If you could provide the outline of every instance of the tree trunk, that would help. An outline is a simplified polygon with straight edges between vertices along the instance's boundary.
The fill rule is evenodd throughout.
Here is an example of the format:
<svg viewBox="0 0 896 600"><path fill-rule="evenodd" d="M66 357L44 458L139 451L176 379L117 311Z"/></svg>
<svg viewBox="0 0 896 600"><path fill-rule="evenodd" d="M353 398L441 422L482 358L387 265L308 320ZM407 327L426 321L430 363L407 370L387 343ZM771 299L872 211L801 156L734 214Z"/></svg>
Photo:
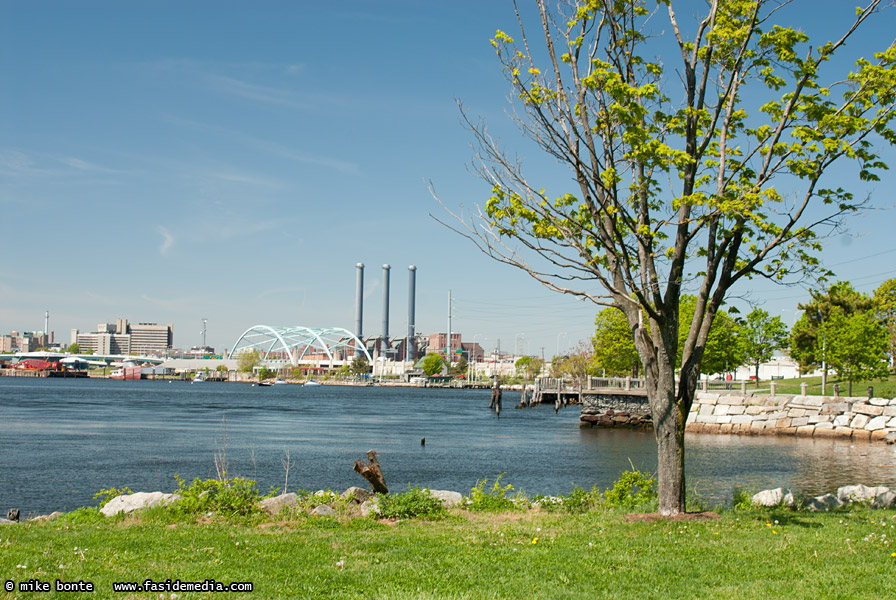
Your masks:
<svg viewBox="0 0 896 600"><path fill-rule="evenodd" d="M679 385L685 386L680 390L676 390L675 372L671 365L656 364L655 377L649 377L653 382L648 381L648 391L657 445L658 467L658 493L659 513L666 516L673 516L686 511L685 476L685 456L684 433L687 416L681 405L690 406L689 400L679 401L677 392L688 394L687 376L683 374L683 380ZM648 374L654 370L644 369Z"/></svg>
<svg viewBox="0 0 896 600"><path fill-rule="evenodd" d="M655 432L657 441L658 459L658 493L659 513L670 517L686 511L684 444L684 420L677 405L673 402L666 417L655 423Z"/></svg>
<svg viewBox="0 0 896 600"><path fill-rule="evenodd" d="M381 471L375 451L371 450L367 452L368 461L366 463L362 460L355 461L354 466L354 470L363 476L371 485L374 491L378 493L388 494L389 492L386 486L383 475Z"/></svg>

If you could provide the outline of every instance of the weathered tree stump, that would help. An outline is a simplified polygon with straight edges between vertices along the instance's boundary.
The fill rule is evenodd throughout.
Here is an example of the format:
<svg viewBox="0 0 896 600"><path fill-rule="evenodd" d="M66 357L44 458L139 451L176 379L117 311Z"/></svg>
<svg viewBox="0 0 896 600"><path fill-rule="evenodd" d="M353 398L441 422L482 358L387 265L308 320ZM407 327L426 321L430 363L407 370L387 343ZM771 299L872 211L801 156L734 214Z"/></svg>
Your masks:
<svg viewBox="0 0 896 600"><path fill-rule="evenodd" d="M385 494L389 493L385 483L383 475L380 468L375 450L369 450L367 453L367 462L360 460L355 461L354 466L354 470L363 476L371 485L375 492Z"/></svg>
<svg viewBox="0 0 896 600"><path fill-rule="evenodd" d="M7 511L7 520L14 522L18 522L20 519L20 513L19 509L12 508Z"/></svg>

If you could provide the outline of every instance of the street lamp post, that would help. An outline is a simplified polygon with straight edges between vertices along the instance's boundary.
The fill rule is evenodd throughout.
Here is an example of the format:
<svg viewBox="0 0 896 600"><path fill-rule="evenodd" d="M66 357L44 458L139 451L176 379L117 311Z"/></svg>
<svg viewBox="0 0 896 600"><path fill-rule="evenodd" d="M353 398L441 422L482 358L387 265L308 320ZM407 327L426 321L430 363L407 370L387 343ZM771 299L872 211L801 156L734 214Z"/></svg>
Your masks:
<svg viewBox="0 0 896 600"><path fill-rule="evenodd" d="M559 356L559 352L560 338L562 336L567 336L567 332L561 332L557 334L557 349L554 357Z"/></svg>

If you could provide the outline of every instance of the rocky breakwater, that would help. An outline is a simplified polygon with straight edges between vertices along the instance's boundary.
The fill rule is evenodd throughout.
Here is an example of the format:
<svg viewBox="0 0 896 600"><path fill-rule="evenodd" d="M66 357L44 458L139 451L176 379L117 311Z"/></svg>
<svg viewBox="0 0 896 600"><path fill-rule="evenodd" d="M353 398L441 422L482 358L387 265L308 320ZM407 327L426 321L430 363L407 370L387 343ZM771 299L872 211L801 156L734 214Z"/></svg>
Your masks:
<svg viewBox="0 0 896 600"><path fill-rule="evenodd" d="M601 427L619 427L641 429L649 429L653 427L649 406L646 395L638 391L619 390L612 393L583 393L582 408L580 416L580 424Z"/></svg>
<svg viewBox="0 0 896 600"><path fill-rule="evenodd" d="M828 396L788 395L741 393L720 393L698 392L687 422L686 431L698 433L729 433L755 435L789 435L894 442L896 438L896 399Z"/></svg>

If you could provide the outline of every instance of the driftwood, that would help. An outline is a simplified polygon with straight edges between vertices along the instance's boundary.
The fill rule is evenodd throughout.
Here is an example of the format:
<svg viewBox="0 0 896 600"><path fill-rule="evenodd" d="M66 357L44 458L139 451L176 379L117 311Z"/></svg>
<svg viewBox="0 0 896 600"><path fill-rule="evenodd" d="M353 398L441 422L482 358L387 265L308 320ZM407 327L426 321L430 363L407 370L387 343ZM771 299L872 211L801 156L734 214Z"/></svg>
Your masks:
<svg viewBox="0 0 896 600"><path fill-rule="evenodd" d="M367 453L367 462L360 460L355 461L354 466L354 470L363 476L371 485L375 492L385 494L389 493L385 483L383 475L380 468L375 450L369 450Z"/></svg>

